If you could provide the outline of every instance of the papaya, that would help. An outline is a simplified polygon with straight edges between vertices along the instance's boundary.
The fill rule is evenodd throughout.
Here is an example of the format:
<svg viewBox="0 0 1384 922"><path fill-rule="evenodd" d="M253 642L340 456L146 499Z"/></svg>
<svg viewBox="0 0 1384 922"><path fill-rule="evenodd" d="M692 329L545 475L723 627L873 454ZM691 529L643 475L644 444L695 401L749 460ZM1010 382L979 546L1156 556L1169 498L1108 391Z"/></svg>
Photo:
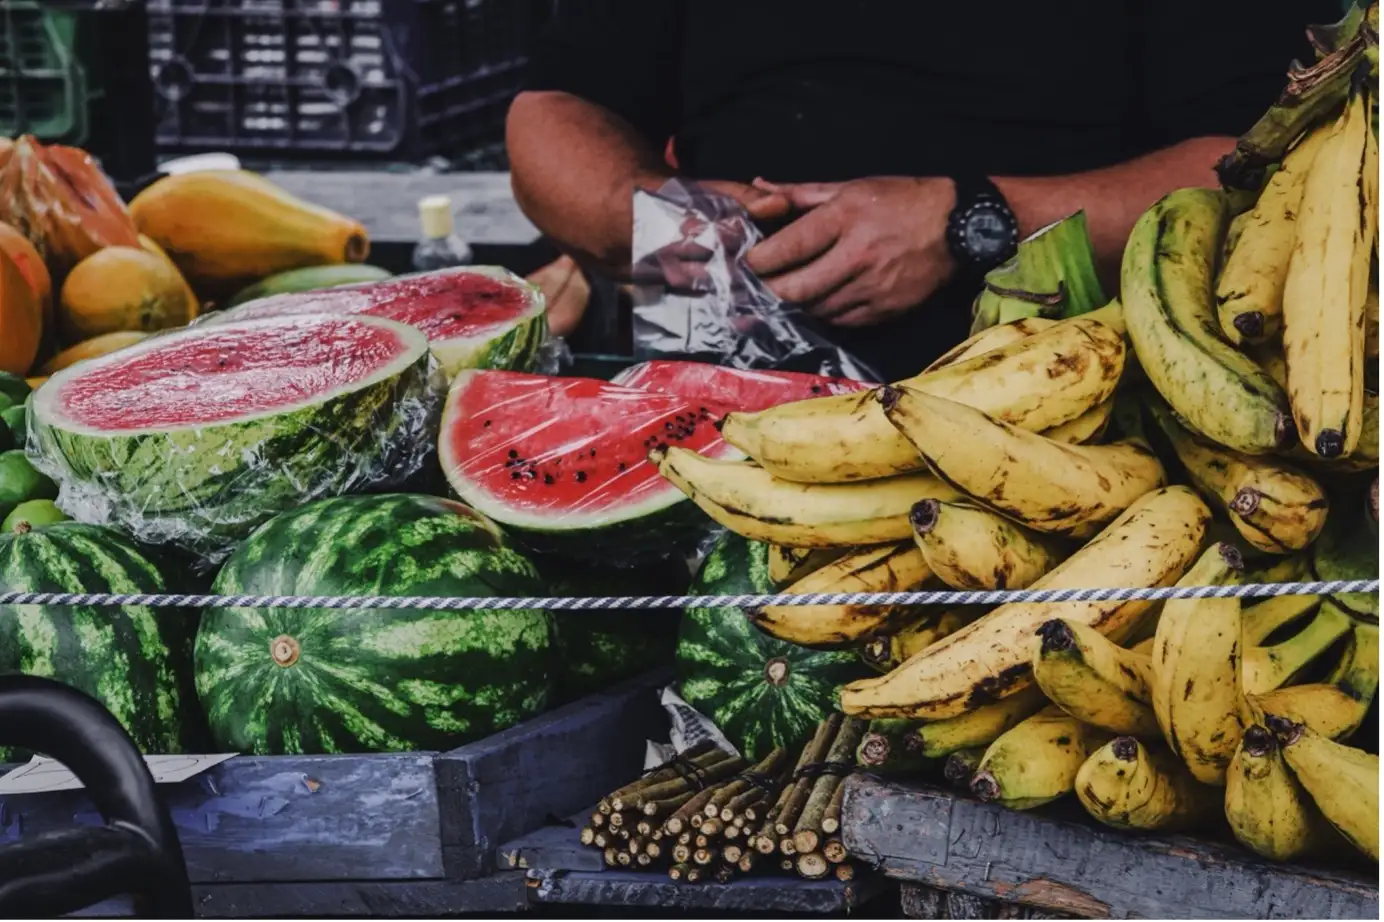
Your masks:
<svg viewBox="0 0 1384 922"><path fill-rule="evenodd" d="M171 175L158 180L135 197L129 208L138 229L164 249L201 297L214 299L227 297L247 284L287 270L315 266L362 262L369 254L369 239L361 223L300 199L263 178L244 170L210 170Z"/></svg>
<svg viewBox="0 0 1384 922"><path fill-rule="evenodd" d="M29 377L24 380L31 390L37 390L47 379L49 375L40 375L42 376Z"/></svg>
<svg viewBox="0 0 1384 922"><path fill-rule="evenodd" d="M147 338L149 334L142 331L116 331L97 336L68 348L47 360L38 369L39 374L45 378L80 361L101 356L135 344ZM42 383L29 379L30 386L36 388Z"/></svg>
<svg viewBox="0 0 1384 922"><path fill-rule="evenodd" d="M51 316L52 304L52 281L42 257L32 243L14 227L8 224L0 223L0 249L13 260L33 291L45 313L45 318Z"/></svg>
<svg viewBox="0 0 1384 922"><path fill-rule="evenodd" d="M184 325L190 321L188 293L183 278L173 264L141 247L108 247L84 259L68 275L62 286L58 312L61 340L67 344L79 343L102 334L120 331L156 331Z"/></svg>
<svg viewBox="0 0 1384 922"><path fill-rule="evenodd" d="M19 376L27 373L37 357L43 329L43 311L38 298L16 262L0 249L0 370Z"/></svg>
<svg viewBox="0 0 1384 922"><path fill-rule="evenodd" d="M191 287L166 252L154 241L142 233L139 237L140 246L148 252L156 256L170 267L177 273L185 292L185 296L187 303L187 317L189 323L199 315L201 310L201 304Z"/></svg>
<svg viewBox="0 0 1384 922"><path fill-rule="evenodd" d="M108 177L85 151L60 145L44 145L27 134L16 141L7 155L0 156L0 222L10 224L28 239L42 257L55 287L77 263L98 250L110 246L139 246L134 221Z"/></svg>

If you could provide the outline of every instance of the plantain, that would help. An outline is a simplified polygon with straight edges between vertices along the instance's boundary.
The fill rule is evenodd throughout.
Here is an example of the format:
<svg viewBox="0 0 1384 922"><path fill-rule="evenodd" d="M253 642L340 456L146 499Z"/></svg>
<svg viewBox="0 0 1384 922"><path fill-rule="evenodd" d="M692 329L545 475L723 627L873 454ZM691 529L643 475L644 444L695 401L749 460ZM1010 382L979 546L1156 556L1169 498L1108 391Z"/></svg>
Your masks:
<svg viewBox="0 0 1384 922"><path fill-rule="evenodd" d="M1377 579L1380 573L1377 507L1368 503L1362 511L1339 503L1336 513L1330 517L1321 537L1312 547L1311 571L1314 579L1327 581L1344 580ZM1378 623L1378 593L1338 593L1331 596L1332 600L1354 616Z"/></svg>
<svg viewBox="0 0 1384 922"><path fill-rule="evenodd" d="M1290 150L1261 193L1254 208L1235 221L1243 225L1217 280L1216 291L1217 311L1221 332L1233 344L1265 342L1281 330L1283 294L1306 177L1317 154L1330 133L1330 126L1323 126L1311 131Z"/></svg>
<svg viewBox="0 0 1384 922"><path fill-rule="evenodd" d="M1377 391L1367 384L1363 396L1361 435L1354 451L1347 455L1331 459L1321 458L1296 440L1279 453L1294 463L1330 473L1362 471L1377 468L1379 464L1379 399ZM1287 386L1287 367L1280 343L1256 350L1253 354L1257 363L1286 390ZM1374 368L1376 357L1367 357L1366 370Z"/></svg>
<svg viewBox="0 0 1384 922"><path fill-rule="evenodd" d="M1246 584L1258 583L1269 584L1295 582L1310 580L1310 552L1302 552L1296 554L1270 557L1261 561L1254 567L1247 567L1245 578Z"/></svg>
<svg viewBox="0 0 1384 922"><path fill-rule="evenodd" d="M1252 719L1260 720L1269 715L1281 717L1304 723L1321 735L1338 740L1346 738L1360 727L1378 690L1379 680L1379 626L1353 622L1351 626L1351 639L1337 664L1323 682L1282 688L1259 695L1248 695L1247 710Z"/></svg>
<svg viewBox="0 0 1384 922"><path fill-rule="evenodd" d="M888 672L897 667L912 656L949 635L975 618L962 610L951 609L939 611L934 610L887 634L871 638L861 646L860 658L878 672Z"/></svg>
<svg viewBox="0 0 1384 922"><path fill-rule="evenodd" d="M1151 667L1149 655L1121 648L1098 631L1080 622L1054 618L1040 626L1033 659L1033 673L1036 683L1049 700L1073 717L1106 731L1149 739L1161 737L1161 730L1151 706Z"/></svg>
<svg viewBox="0 0 1384 922"><path fill-rule="evenodd" d="M847 553L850 548L804 548L788 547L774 544L768 547L768 573L771 583L780 588L791 584Z"/></svg>
<svg viewBox="0 0 1384 922"><path fill-rule="evenodd" d="M1228 769L1225 796L1225 814L1235 839L1255 853L1275 861L1288 861L1323 852L1337 837L1318 809L1290 772L1273 735L1263 726L1257 724L1246 728Z"/></svg>
<svg viewBox="0 0 1384 922"><path fill-rule="evenodd" d="M663 476L684 492L715 521L745 538L788 546L813 548L873 545L911 540L912 529L907 516L913 504L924 498L955 499L960 494L928 474L915 474L862 483L842 484L804 484L785 481L748 462L709 459L685 448L669 447L649 454Z"/></svg>
<svg viewBox="0 0 1384 922"><path fill-rule="evenodd" d="M1001 606L917 654L886 676L849 683L841 691L841 707L847 714L943 719L1010 696L1031 684L1032 635L1041 624L1055 617L1074 619L1116 638L1129 629L1152 604L1146 601L1052 602L1048 603L1013 603ZM1033 585L1032 589L1123 588L1165 586L1177 580L1197 556L1210 512L1189 488L1173 487L1153 492L1138 501L1094 539Z"/></svg>
<svg viewBox="0 0 1384 922"><path fill-rule="evenodd" d="M963 501L947 503L936 500L922 500L910 512L915 542L931 570L945 585L962 590L1026 588L1070 555L1070 548L1060 539L1030 531L986 509Z"/></svg>
<svg viewBox="0 0 1384 922"><path fill-rule="evenodd" d="M747 609L746 613L751 623L770 636L797 645L821 649L835 649L848 646L906 623L914 616L915 607L888 605L814 605L810 606L769 606ZM912 543L901 543L853 551L807 575L785 590L789 594L880 592L912 591L920 588L931 575L922 555Z"/></svg>
<svg viewBox="0 0 1384 922"><path fill-rule="evenodd" d="M1210 598L1167 600L1157 627L1151 656L1153 709L1167 743L1200 782L1221 785L1240 736L1238 709L1240 692L1241 614L1238 598ZM1242 566L1239 553L1230 545L1218 544L1208 549L1178 584L1187 586L1220 585L1233 583Z"/></svg>
<svg viewBox="0 0 1384 922"><path fill-rule="evenodd" d="M987 749L970 784L971 792L981 800L998 802L1012 809L1020 810L1038 807L1071 792L1075 787L1077 773L1092 751L1104 743L1108 735L1073 718L1054 706L1049 706L1020 722L994 740Z"/></svg>
<svg viewBox="0 0 1384 922"><path fill-rule="evenodd" d="M1183 429L1166 406L1154 400L1150 411L1169 441L1193 486L1227 515L1241 536L1256 549L1273 554L1286 554L1306 548L1319 535L1326 522L1329 504L1326 494L1318 482L1272 456L1254 457L1226 449Z"/></svg>
<svg viewBox="0 0 1384 922"><path fill-rule="evenodd" d="M1114 397L1102 402L1075 419L1063 424L1044 430L1042 434L1050 440L1066 444L1089 444L1097 442L1103 437L1111 421L1115 404Z"/></svg>
<svg viewBox="0 0 1384 922"><path fill-rule="evenodd" d="M1273 633L1286 625L1305 620L1318 612L1322 597L1305 595L1271 597L1242 609L1242 642L1247 647L1260 645ZM1245 583L1256 582L1248 572L1244 577Z"/></svg>
<svg viewBox="0 0 1384 922"><path fill-rule="evenodd" d="M1295 675L1324 653L1338 640L1350 632L1351 619L1328 599L1321 604L1317 613L1305 627L1291 638L1270 646L1242 647L1241 684L1246 695L1257 695L1278 688L1290 682Z"/></svg>
<svg viewBox="0 0 1384 922"><path fill-rule="evenodd" d="M994 703L982 706L953 718L921 723L916 732L921 752L931 757L943 757L959 750L988 745L1015 725L1036 713L1047 704L1042 692L1034 686Z"/></svg>
<svg viewBox="0 0 1384 922"><path fill-rule="evenodd" d="M964 792L969 792L971 783L988 746L979 746L956 751L947 756L943 763L943 776L949 785Z"/></svg>
<svg viewBox="0 0 1384 922"><path fill-rule="evenodd" d="M1276 738L1289 768L1330 824L1356 847L1376 861L1379 857L1379 783L1378 756L1330 740L1302 724L1283 718L1269 716L1265 723Z"/></svg>
<svg viewBox="0 0 1384 922"><path fill-rule="evenodd" d="M1182 189L1169 194L1144 213L1135 224L1124 253L1121 274L1121 296L1128 335L1146 375L1163 398L1197 431L1215 442L1246 454L1267 454L1290 442L1293 420L1285 393L1267 373L1218 337L1212 293L1212 272L1226 220L1226 200L1220 193L1202 189Z"/></svg>
<svg viewBox="0 0 1384 922"><path fill-rule="evenodd" d="M932 760L923 755L919 747L917 733L918 721L884 719L872 721L857 747L855 755L857 764L874 774L885 776L905 775L921 772L933 764Z"/></svg>
<svg viewBox="0 0 1384 922"><path fill-rule="evenodd" d="M1307 176L1283 296L1283 342L1292 411L1302 443L1320 457L1331 459L1352 454L1360 440L1363 427L1365 368L1365 315L1378 216L1378 148L1370 123L1367 93L1354 92L1318 153Z"/></svg>
<svg viewBox="0 0 1384 922"><path fill-rule="evenodd" d="M1075 776L1076 796L1090 815L1103 824L1122 829L1177 831L1204 824L1217 806L1215 792L1195 780L1177 758L1160 743L1145 744L1131 736L1120 736L1096 750L1082 765Z"/></svg>
<svg viewBox="0 0 1384 922"><path fill-rule="evenodd" d="M961 363L975 357L1015 343L1057 324L1057 320L1038 317L1028 317L989 327L974 334L936 359L924 369L925 373Z"/></svg>
<svg viewBox="0 0 1384 922"><path fill-rule="evenodd" d="M1077 538L1090 537L1141 496L1164 484L1164 468L1145 444L1131 441L1105 446L1066 446L990 418L975 409L907 387L886 387L877 392L887 417L914 446L937 476L993 511L1037 531Z"/></svg>
<svg viewBox="0 0 1384 922"><path fill-rule="evenodd" d="M1040 431L1074 420L1112 395L1124 365L1124 341L1119 332L1103 322L1083 317L1059 322L1046 329L969 359L901 382L966 404L1022 428ZM925 468L911 444L887 422L870 391L801 401L754 413L729 413L722 421L723 438L781 479L807 483L837 483L880 478Z"/></svg>

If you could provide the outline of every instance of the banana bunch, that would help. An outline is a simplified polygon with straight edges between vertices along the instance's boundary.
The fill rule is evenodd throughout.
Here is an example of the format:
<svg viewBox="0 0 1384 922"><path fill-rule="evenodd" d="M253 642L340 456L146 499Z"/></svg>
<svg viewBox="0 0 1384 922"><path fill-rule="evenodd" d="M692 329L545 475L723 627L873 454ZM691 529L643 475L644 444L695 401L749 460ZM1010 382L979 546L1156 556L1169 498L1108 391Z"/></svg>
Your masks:
<svg viewBox="0 0 1384 922"><path fill-rule="evenodd" d="M1032 531L980 506L967 502L950 503L929 499L917 503L909 513L916 544L931 571L947 586L964 590L1025 588L1054 568L1071 552L1068 544L1060 539Z"/></svg>

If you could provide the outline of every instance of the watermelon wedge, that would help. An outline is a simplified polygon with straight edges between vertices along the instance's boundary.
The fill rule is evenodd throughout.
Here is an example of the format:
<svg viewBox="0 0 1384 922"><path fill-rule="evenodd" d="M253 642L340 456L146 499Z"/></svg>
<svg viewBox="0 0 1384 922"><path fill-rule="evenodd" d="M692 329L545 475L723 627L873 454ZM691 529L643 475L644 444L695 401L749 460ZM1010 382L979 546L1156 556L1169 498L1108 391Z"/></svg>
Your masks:
<svg viewBox="0 0 1384 922"><path fill-rule="evenodd" d="M198 323L216 323L266 317L322 313L337 314L367 314L408 324L423 332L449 379L463 368L485 368L531 370L548 335L545 301L538 288L500 267L466 267L392 278L381 281L321 290L283 294L255 300L226 311L205 315Z"/></svg>
<svg viewBox="0 0 1384 922"><path fill-rule="evenodd" d="M460 499L501 524L536 550L617 563L663 555L711 528L709 520L647 460L648 451L660 444L677 444L716 457L741 457L738 451L722 441L714 422L727 408L670 395L652 394L586 378L561 378L501 371L467 371L458 375L451 386L444 411L438 450L443 472Z"/></svg>
<svg viewBox="0 0 1384 922"><path fill-rule="evenodd" d="M213 563L228 553L233 542L281 511L314 499L404 479L422 467L442 388L423 333L403 324L371 316L320 316L266 319L182 329L59 371L32 397L29 452L34 464L60 484L59 506L82 522L118 525L147 543L181 545Z"/></svg>
<svg viewBox="0 0 1384 922"><path fill-rule="evenodd" d="M788 371L744 370L691 361L653 360L632 366L612 378L612 383L644 391L676 395L691 399L712 401L735 411L756 412L789 402L866 390L876 386L867 382Z"/></svg>

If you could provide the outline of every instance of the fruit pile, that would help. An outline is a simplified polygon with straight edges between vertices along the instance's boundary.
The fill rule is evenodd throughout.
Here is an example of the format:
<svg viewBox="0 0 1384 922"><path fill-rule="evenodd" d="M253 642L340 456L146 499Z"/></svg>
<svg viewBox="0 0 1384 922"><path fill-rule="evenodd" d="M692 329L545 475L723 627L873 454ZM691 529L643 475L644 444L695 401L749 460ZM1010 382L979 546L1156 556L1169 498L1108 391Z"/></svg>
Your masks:
<svg viewBox="0 0 1384 922"><path fill-rule="evenodd" d="M1376 6L1364 26L1324 51L1306 90L1290 89L1291 108L1265 117L1289 137L1271 157L1257 128L1223 167L1229 177L1255 153L1260 170L1252 189L1179 189L1155 204L1136 223L1124 252L1119 299L1078 316L1021 318L986 327L920 375L886 386L724 416L719 437L727 445L657 444L650 452L664 478L733 536L711 553L700 587L715 591L807 594L952 589L1075 589L1221 585L1378 576L1377 214L1379 144L1370 124L1374 89L1355 74L1374 49ZM1116 827L1155 830L1214 828L1225 818L1242 843L1269 858L1288 859L1349 844L1378 858L1378 762L1369 713L1380 683L1376 595L1325 597L1025 603L935 611L906 606L767 606L748 610L745 621L797 654L759 656L791 688L797 663L852 652L881 674L848 682L840 689L840 710L872 721L857 758L876 771L914 771L941 765L979 798L1026 810L1074 792L1093 818ZM700 623L694 611L684 628L684 695L754 753L781 740L765 726L794 709L767 704L744 724L715 640L749 628ZM839 660L807 667L822 676L848 666Z"/></svg>

